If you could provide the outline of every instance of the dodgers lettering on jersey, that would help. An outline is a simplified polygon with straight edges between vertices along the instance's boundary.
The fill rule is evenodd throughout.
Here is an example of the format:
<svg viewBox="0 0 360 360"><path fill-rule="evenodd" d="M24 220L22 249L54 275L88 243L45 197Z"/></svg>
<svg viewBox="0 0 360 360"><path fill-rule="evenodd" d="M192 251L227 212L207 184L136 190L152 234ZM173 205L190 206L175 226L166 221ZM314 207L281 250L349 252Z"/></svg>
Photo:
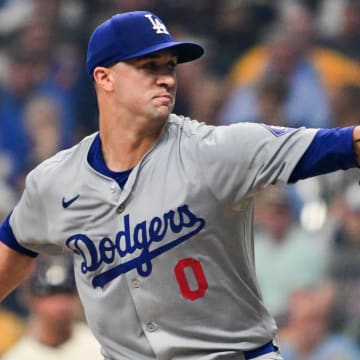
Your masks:
<svg viewBox="0 0 360 360"><path fill-rule="evenodd" d="M75 234L70 236L66 241L66 245L76 253L81 255L83 259L81 266L81 270L84 274L95 271L104 263L109 264L114 263L116 255L122 258L129 254L132 254L137 249L141 250L140 256L127 262L121 263L106 271L94 277L92 283L94 287L98 286L103 287L109 282L115 278L135 268L139 275L146 277L150 275L152 270L152 259L168 251L194 236L205 226L205 220L193 214L186 204L177 208L176 212L172 210L165 213L160 217L156 216L149 221L145 221L135 224L133 233L130 232L130 214L125 215L123 221L123 229L118 232L113 240L107 237L95 242L91 238L84 234ZM163 241L165 237L174 239L151 251L150 247L153 242L159 242ZM184 228L188 230L183 232Z"/></svg>

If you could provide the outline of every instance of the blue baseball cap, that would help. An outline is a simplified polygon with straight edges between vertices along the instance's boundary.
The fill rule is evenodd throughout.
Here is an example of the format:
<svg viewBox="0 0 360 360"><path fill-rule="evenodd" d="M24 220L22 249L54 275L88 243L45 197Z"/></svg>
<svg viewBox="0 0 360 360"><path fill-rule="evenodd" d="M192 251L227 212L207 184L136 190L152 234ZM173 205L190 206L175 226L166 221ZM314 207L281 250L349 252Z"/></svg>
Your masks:
<svg viewBox="0 0 360 360"><path fill-rule="evenodd" d="M178 63L188 62L196 59L200 57L204 54L204 50L201 45L191 42L179 42L173 41L173 38L160 18L148 11L134 11L115 15L98 26L92 34L89 40L87 54L87 70L90 77L93 77L93 71L98 66L109 66L117 62L132 59L165 49L172 48L176 49Z"/></svg>

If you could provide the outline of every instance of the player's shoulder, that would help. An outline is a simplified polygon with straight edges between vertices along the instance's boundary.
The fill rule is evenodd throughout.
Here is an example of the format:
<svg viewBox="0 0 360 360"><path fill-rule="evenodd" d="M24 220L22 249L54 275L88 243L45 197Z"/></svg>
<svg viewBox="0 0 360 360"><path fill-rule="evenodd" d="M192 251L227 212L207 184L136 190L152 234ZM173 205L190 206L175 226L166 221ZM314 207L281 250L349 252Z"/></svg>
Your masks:
<svg viewBox="0 0 360 360"><path fill-rule="evenodd" d="M201 122L192 118L183 116L184 115L171 114L169 118L168 125L169 130L189 137L203 135L213 131L215 128L215 126L204 123L206 122Z"/></svg>
<svg viewBox="0 0 360 360"><path fill-rule="evenodd" d="M271 135L276 137L295 130L296 129L282 127L270 126L264 124L249 122L243 122L226 125L212 125L187 117L175 114L171 114L168 122L169 124L168 128L174 132L172 133L181 133L181 135L189 137L197 137L200 139L211 139L214 137L220 137L227 136L230 134L234 135L240 134L243 136L253 136L253 135L265 137Z"/></svg>

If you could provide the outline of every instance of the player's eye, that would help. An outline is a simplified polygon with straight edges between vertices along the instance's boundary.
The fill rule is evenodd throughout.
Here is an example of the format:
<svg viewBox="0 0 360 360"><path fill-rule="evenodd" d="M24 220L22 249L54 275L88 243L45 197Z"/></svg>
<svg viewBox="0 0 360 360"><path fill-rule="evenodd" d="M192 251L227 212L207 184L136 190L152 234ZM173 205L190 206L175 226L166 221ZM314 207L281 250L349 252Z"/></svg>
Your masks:
<svg viewBox="0 0 360 360"><path fill-rule="evenodd" d="M169 61L167 65L168 70L172 72L175 71L177 64L175 61Z"/></svg>
<svg viewBox="0 0 360 360"><path fill-rule="evenodd" d="M145 70L151 71L155 71L159 68L158 64L154 61L148 61L150 62L146 62L142 64L141 68Z"/></svg>
<svg viewBox="0 0 360 360"><path fill-rule="evenodd" d="M140 65L140 69L142 69L150 73L157 74L172 74L175 72L176 66L176 62L172 60L165 63L161 61L157 61L156 60L152 61L147 61L143 63Z"/></svg>

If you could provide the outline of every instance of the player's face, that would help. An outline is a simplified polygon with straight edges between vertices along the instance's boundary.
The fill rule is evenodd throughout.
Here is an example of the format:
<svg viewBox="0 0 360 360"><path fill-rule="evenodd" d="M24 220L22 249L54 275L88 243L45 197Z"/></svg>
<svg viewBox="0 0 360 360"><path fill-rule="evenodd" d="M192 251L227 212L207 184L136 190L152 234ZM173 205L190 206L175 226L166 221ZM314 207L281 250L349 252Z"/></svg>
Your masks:
<svg viewBox="0 0 360 360"><path fill-rule="evenodd" d="M166 120L173 109L175 102L176 90L177 86L176 75L177 58L176 53L172 50L168 49L125 62L118 63L113 66L114 74L114 83L117 95L117 99L120 106L127 109L134 115L144 116L151 119L161 119Z"/></svg>

